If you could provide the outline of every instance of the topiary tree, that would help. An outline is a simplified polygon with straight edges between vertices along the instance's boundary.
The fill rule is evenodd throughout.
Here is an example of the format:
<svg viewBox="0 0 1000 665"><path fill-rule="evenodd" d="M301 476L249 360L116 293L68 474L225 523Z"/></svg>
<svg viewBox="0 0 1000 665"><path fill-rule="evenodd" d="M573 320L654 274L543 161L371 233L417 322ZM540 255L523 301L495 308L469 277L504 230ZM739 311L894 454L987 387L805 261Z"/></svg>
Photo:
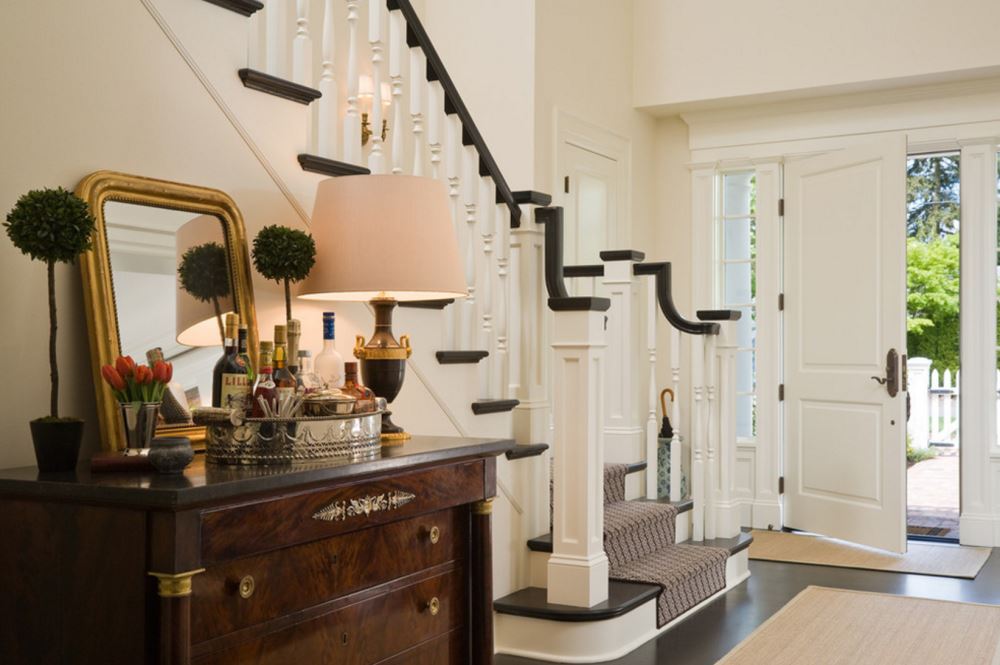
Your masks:
<svg viewBox="0 0 1000 665"><path fill-rule="evenodd" d="M178 274L182 288L199 302L212 302L223 343L225 333L222 321L222 310L219 301L230 296L230 281L226 250L220 243L208 242L188 249L182 256L178 269Z"/></svg>
<svg viewBox="0 0 1000 665"><path fill-rule="evenodd" d="M45 262L47 270L49 318L49 355L51 384L50 405L50 418L58 419L58 391L59 377L56 354L57 314L55 290L55 266L56 262L71 263L82 253L91 248L95 221L85 202L67 190L59 187L55 189L32 190L20 197L7 216L4 224L8 236L17 248L32 259Z"/></svg>
<svg viewBox="0 0 1000 665"><path fill-rule="evenodd" d="M315 263L316 246L311 236L301 231L282 226L272 225L263 228L254 239L252 253L255 267L259 273L267 279L283 283L286 306L286 319L292 319L291 310L290 283L300 281L306 278Z"/></svg>

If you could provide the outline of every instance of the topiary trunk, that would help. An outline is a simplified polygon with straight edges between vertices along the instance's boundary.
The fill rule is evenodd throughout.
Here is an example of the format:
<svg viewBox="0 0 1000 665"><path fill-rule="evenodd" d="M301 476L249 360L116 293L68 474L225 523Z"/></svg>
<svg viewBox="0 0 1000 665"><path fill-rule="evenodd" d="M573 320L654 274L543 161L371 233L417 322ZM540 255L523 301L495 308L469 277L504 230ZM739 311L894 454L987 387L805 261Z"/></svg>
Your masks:
<svg viewBox="0 0 1000 665"><path fill-rule="evenodd" d="M51 381L50 414L53 418L58 418L58 392L59 378L57 364L57 348L56 344L57 334L57 318L55 284L55 261L47 261L48 298L50 322L49 349L50 377Z"/></svg>
<svg viewBox="0 0 1000 665"><path fill-rule="evenodd" d="M291 308L290 283L287 278L283 280L284 282L284 290L286 309L286 321L292 319Z"/></svg>

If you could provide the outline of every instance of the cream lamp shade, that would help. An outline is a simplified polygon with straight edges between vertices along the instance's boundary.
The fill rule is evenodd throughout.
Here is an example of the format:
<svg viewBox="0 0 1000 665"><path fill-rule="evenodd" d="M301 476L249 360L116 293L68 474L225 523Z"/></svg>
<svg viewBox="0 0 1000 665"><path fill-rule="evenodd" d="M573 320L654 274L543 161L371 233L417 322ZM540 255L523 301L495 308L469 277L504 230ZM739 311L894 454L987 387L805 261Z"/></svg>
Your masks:
<svg viewBox="0 0 1000 665"><path fill-rule="evenodd" d="M179 276L175 274L176 294L176 340L179 344L195 347L218 346L222 344L215 308L211 301L199 301L184 290L181 284ZM179 266L184 253L190 248L213 241L225 247L225 240L220 220L212 215L200 215L187 222L178 229L176 235L176 261L174 265ZM232 295L219 300L222 317L234 311Z"/></svg>
<svg viewBox="0 0 1000 665"><path fill-rule="evenodd" d="M451 219L449 198L444 183L430 178L399 175L362 175L332 178L319 182L310 232L317 246L317 261L299 290L299 298L322 300L370 300L377 297L388 297L401 301L466 297L466 283Z"/></svg>

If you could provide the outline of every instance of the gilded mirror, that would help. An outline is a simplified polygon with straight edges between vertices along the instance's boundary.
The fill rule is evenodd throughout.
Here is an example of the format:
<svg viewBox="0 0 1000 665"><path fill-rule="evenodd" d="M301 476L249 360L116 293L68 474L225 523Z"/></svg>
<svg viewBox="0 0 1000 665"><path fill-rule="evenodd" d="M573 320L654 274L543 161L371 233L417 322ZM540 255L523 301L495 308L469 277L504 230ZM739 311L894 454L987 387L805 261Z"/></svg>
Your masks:
<svg viewBox="0 0 1000 665"><path fill-rule="evenodd" d="M125 449L125 435L117 402L102 379L100 368L120 355L129 355L142 364L151 350L158 348L175 369L169 391L173 408L161 408L156 436L188 436L194 444L204 441L204 429L190 423L190 409L213 403L213 368L222 354L223 316L235 312L246 325L251 358L258 342L248 250L242 216L233 199L219 190L108 171L98 171L81 180L76 193L88 204L96 220L94 245L80 260L102 443L102 450ZM181 264L193 271L198 277L181 279Z"/></svg>

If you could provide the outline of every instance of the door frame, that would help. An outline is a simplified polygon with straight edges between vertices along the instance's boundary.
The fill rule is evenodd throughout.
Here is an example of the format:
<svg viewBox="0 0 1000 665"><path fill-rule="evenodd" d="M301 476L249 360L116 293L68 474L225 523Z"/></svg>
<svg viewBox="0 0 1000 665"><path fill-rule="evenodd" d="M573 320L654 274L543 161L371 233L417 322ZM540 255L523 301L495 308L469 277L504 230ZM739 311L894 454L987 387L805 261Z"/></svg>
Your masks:
<svg viewBox="0 0 1000 665"><path fill-rule="evenodd" d="M693 161L688 164L691 173L693 262L691 290L694 303L712 303L715 250L713 231L714 226L715 176L725 169L750 168L758 169L758 218L775 210L782 195L783 178L781 171L785 159L835 151L882 133L906 133L908 154L960 150L962 154L962 265L961 328L972 333L962 339L962 414L960 541L962 545L1000 546L1000 445L997 441L997 420L992 399L996 352L996 320L979 314L995 306L997 213L997 157L1000 145L1000 90L990 91L974 101L985 121L952 124L937 115L957 113L956 106L933 100L934 110L923 109L920 100L910 100L912 113L903 113L897 118L873 117L869 106L842 111L847 117L841 132L831 132L827 116L813 120L793 112L784 123L780 104L764 127L754 129L755 120L737 117L721 119L717 114L706 113L704 126L698 114L684 114L690 129ZM766 412L783 426L784 416L776 393L782 376L779 338L776 359L766 367L758 357L758 440L754 446L738 446L734 496L743 504L743 524L757 528L783 528L782 509L777 487L782 473L783 442L781 429L769 440L761 440L761 415ZM786 140L777 139L774 128L792 125ZM769 298L758 273L758 302ZM768 315L768 307L758 310L759 325ZM772 183L762 190L762 170ZM968 120L973 113L965 108L960 112ZM758 258L763 249L758 235ZM773 375L774 379L762 378L762 372ZM775 325L780 331L780 314Z"/></svg>

